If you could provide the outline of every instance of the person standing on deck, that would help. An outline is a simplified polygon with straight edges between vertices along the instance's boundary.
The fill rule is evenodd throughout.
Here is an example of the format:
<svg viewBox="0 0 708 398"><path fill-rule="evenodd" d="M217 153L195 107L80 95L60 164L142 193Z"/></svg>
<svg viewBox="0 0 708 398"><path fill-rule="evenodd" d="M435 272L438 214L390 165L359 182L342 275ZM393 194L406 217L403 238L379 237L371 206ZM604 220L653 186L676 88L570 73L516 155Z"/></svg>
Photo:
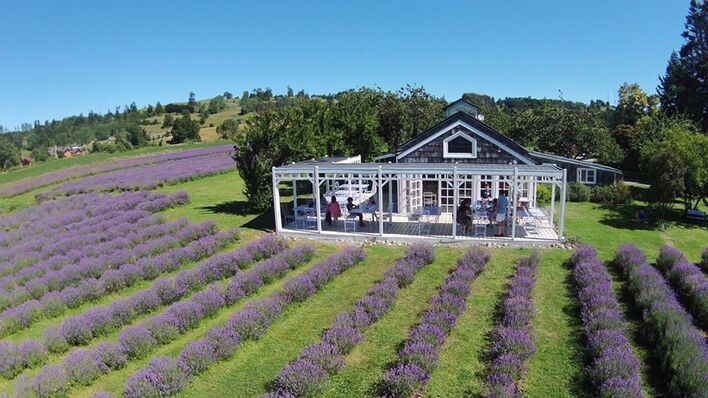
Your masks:
<svg viewBox="0 0 708 398"><path fill-rule="evenodd" d="M502 237L505 236L505 227L507 215L507 208L509 203L508 199L504 193L502 193L497 200L497 204L496 205L497 209L496 216L496 220L499 224L499 231L496 236Z"/></svg>

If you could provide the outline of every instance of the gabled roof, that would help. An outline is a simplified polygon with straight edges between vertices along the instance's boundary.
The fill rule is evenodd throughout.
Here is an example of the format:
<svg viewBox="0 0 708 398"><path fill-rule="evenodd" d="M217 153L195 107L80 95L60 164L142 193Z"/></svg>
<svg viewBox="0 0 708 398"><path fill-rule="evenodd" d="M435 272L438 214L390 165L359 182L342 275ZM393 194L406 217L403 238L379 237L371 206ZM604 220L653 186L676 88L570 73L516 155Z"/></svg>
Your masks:
<svg viewBox="0 0 708 398"><path fill-rule="evenodd" d="M541 152L533 151L529 151L528 154L533 157L548 160L566 163L573 164L584 167L596 169L610 172L618 174L623 174L621 170L608 166L596 163L569 158L557 155L549 154Z"/></svg>
<svg viewBox="0 0 708 398"><path fill-rule="evenodd" d="M528 157L528 152L525 148L499 132L490 126L468 114L463 112L457 112L435 125L416 137L403 144L395 153L398 158L404 157L408 153L427 143L436 137L445 132L454 125L461 125L475 133L492 142L516 157L524 163L533 163Z"/></svg>

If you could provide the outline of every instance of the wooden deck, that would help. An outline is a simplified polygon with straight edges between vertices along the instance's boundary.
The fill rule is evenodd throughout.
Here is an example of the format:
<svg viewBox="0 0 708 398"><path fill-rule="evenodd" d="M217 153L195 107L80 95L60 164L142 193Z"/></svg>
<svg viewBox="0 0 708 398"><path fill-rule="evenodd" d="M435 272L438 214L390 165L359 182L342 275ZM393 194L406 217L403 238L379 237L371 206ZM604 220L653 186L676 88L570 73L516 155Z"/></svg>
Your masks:
<svg viewBox="0 0 708 398"><path fill-rule="evenodd" d="M411 241L422 240L449 243L456 241L462 242L469 241L489 242L515 244L526 244L541 243L550 244L559 242L557 231L548 225L543 226L527 224L522 220L517 224L515 239L511 239L511 223L504 237L493 236L499 231L496 223L491 225L485 220L476 220L473 227L468 234L463 234L462 227L458 226L457 237L453 240L452 219L451 214L445 214L438 216L431 216L427 219L411 221L404 217L394 216L392 222L385 218L384 225L384 236L379 235L379 222L372 221L370 213L364 215L364 226L359 225L359 219L349 219L345 228L345 219L336 220L331 227L322 221L322 234L318 234L315 218L311 218L305 222L301 219L299 223L290 222L282 226L284 235L313 237L320 236L341 239L353 238L355 240L381 239L387 241Z"/></svg>

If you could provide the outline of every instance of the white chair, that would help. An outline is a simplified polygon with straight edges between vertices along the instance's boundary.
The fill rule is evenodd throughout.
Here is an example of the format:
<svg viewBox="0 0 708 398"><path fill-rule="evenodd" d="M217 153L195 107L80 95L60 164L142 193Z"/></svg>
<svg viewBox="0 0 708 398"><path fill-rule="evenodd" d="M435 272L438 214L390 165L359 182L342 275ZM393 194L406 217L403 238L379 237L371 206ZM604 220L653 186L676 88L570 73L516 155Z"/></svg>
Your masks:
<svg viewBox="0 0 708 398"><path fill-rule="evenodd" d="M417 217L418 235L429 235L431 230L430 213L428 210L423 210Z"/></svg>
<svg viewBox="0 0 708 398"><path fill-rule="evenodd" d="M344 228L344 232L356 232L357 223L358 221L356 216L350 214L346 206L341 208L342 217Z"/></svg>
<svg viewBox="0 0 708 398"><path fill-rule="evenodd" d="M485 223L475 223L474 226L474 237L482 237L486 238L487 236L487 224Z"/></svg>

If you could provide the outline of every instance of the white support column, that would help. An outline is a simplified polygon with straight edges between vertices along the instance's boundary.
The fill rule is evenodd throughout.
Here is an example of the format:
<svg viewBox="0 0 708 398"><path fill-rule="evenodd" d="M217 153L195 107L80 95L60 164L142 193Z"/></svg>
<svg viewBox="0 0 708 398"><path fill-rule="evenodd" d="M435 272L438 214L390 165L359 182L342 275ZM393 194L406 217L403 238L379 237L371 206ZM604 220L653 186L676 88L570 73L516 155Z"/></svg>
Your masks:
<svg viewBox="0 0 708 398"><path fill-rule="evenodd" d="M280 206L280 197L278 187L278 183L275 171L275 167L272 168L272 179L273 201L275 221L275 227L276 233L280 233L282 230L282 224Z"/></svg>
<svg viewBox="0 0 708 398"><path fill-rule="evenodd" d="M553 177L552 184L552 191L551 196L552 194L551 203L550 213L549 215L551 228L553 228L554 224L555 210L555 200L556 184L555 177Z"/></svg>
<svg viewBox="0 0 708 398"><path fill-rule="evenodd" d="M378 165L378 187L377 191L378 193L378 197L377 201L379 213L378 225L379 229L379 236L383 236L384 232L384 228L383 217L384 214L383 209L383 191L382 193L383 185L383 180L382 167ZM389 189L390 191L390 186Z"/></svg>
<svg viewBox="0 0 708 398"><path fill-rule="evenodd" d="M322 225L320 197L321 197L320 192L319 171L319 167L315 165L314 169L313 188L313 194L315 197L316 217L317 229L318 233L322 233Z"/></svg>
<svg viewBox="0 0 708 398"><path fill-rule="evenodd" d="M567 179L567 169L563 169L563 173L561 191L560 206L559 229L559 239L564 239L565 212L566 204Z"/></svg>
<svg viewBox="0 0 708 398"><path fill-rule="evenodd" d="M297 191L297 179L294 179L292 183L293 183L293 209L297 208L298 204Z"/></svg>
<svg viewBox="0 0 708 398"><path fill-rule="evenodd" d="M453 221L452 225L453 239L456 239L457 235L457 209L459 196L458 191L458 175L457 166L453 166L453 201L452 212L453 218L452 216Z"/></svg>
<svg viewBox="0 0 708 398"><path fill-rule="evenodd" d="M512 186L513 191L512 192L512 229L511 234L512 240L515 240L516 234L516 224L517 210L519 198L518 179L518 167L514 167L514 170Z"/></svg>
<svg viewBox="0 0 708 398"><path fill-rule="evenodd" d="M392 200L393 198L392 190L393 184L393 179L392 175L389 175L388 182L388 205L386 210L388 211L390 208L389 217L389 224L392 224L393 206ZM397 182L397 186L398 188L398 184ZM383 208L383 204L381 204L382 206Z"/></svg>

